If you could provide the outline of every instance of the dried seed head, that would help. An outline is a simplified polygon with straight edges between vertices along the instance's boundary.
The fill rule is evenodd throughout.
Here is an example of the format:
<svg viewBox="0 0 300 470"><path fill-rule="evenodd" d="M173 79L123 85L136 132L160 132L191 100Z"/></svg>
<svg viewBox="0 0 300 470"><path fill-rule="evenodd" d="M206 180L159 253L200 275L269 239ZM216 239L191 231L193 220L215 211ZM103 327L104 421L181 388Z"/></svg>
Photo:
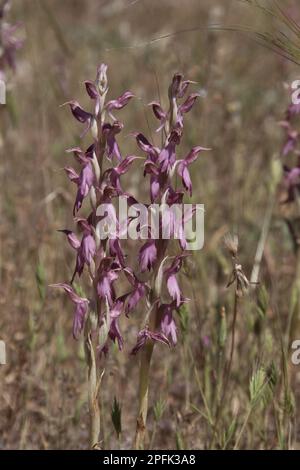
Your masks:
<svg viewBox="0 0 300 470"><path fill-rule="evenodd" d="M245 294L247 293L248 289L250 284L247 278L242 269L242 267L241 265L237 265L236 268L236 292L239 297L241 297Z"/></svg>
<svg viewBox="0 0 300 470"><path fill-rule="evenodd" d="M232 284L236 283L236 293L238 297L242 297L243 295L247 293L250 283L244 273L241 265L236 263L235 263L228 283L226 287L230 287Z"/></svg>
<svg viewBox="0 0 300 470"><path fill-rule="evenodd" d="M237 235L229 233L226 236L225 234L224 241L225 245L232 257L236 258L238 251L238 239Z"/></svg>

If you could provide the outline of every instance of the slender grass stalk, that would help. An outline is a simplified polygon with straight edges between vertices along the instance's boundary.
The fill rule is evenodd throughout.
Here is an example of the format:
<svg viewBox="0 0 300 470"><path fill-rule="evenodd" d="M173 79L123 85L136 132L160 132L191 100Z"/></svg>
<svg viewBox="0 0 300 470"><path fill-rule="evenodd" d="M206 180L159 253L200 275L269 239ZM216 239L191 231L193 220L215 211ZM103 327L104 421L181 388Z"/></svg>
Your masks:
<svg viewBox="0 0 300 470"><path fill-rule="evenodd" d="M239 297L237 293L237 291L235 291L234 302L233 319L231 331L231 344L229 358L228 364L226 369L226 376L225 374L224 384L223 397L222 401L224 401L226 393L228 382L230 377L233 359L235 343L236 322L238 313L239 303Z"/></svg>
<svg viewBox="0 0 300 470"><path fill-rule="evenodd" d="M222 407L225 401L229 381L231 374L235 345L235 339L236 325L239 308L239 301L240 299L248 289L250 284L243 271L242 266L238 261L238 237L228 234L225 238L225 245L231 255L233 267L232 272L227 287L235 284L234 298L233 317L231 328L231 342L228 362L224 369L222 384L222 394L218 403L216 413L213 433L210 444L210 448L214 447L217 432L222 413Z"/></svg>
<svg viewBox="0 0 300 470"><path fill-rule="evenodd" d="M260 238L258 243L254 261L254 263L250 279L251 283L255 284L258 282L260 269L264 251L270 229L272 217L275 201L275 193L271 193L269 199L268 205L265 213Z"/></svg>
<svg viewBox="0 0 300 470"><path fill-rule="evenodd" d="M239 446L240 441L243 435L250 418L252 413L253 409L252 407L249 407L249 409L247 413L241 429L235 443L233 450L237 450Z"/></svg>
<svg viewBox="0 0 300 470"><path fill-rule="evenodd" d="M231 329L231 343L230 348L229 359L226 366L225 365L224 372L222 382L222 394L217 406L215 421L212 439L210 445L210 449L214 446L218 428L222 413L222 407L225 401L229 380L230 379L233 360L235 343L236 322L237 318L239 305L239 297L236 289L235 291L234 300L233 317Z"/></svg>

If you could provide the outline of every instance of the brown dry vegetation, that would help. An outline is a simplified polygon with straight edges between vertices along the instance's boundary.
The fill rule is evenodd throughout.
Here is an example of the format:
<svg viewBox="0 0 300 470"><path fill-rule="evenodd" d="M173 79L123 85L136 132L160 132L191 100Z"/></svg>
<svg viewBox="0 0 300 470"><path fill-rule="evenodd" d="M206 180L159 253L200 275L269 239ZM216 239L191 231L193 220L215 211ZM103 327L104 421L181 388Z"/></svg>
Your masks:
<svg viewBox="0 0 300 470"><path fill-rule="evenodd" d="M100 62L108 63L111 96L116 96L125 89L131 89L138 97L121 113L126 126L121 142L124 152L136 151L134 142L125 135L136 129L147 132L153 121L145 104L161 95L165 100L167 86L174 72L181 71L189 78L197 81L206 92L187 119L186 149L197 144L213 148L211 152L200 157L193 168L194 201L204 203L206 210L205 245L203 251L193 254L182 278L189 298L187 325L182 325L179 344L170 351L161 344L155 349L150 393L149 436L152 448L202 449L211 446L213 433L209 418L214 412L224 364L224 350L220 345L221 311L227 318L227 345L229 349L234 292L226 287L232 264L222 242L225 232L236 231L240 239L240 257L245 273L250 277L264 218L276 184L276 164L282 143L282 132L278 125L290 99L283 84L300 77L300 69L239 34L227 32L212 32L205 29L209 23L264 25L258 14L233 0L141 0L136 2L127 0L16 0L10 18L23 21L27 41L18 55L17 73L10 77L9 105L0 109L1 154L0 173L1 183L0 336L7 344L7 366L0 366L0 449L79 449L88 446L88 415L86 397L86 372L82 344L72 339L72 307L64 296L50 290L48 284L69 279L73 266L73 254L56 229L73 226L70 211L74 193L62 170L69 158L63 151L78 142L79 128L67 109L58 107L70 99L77 99L83 105L89 104L81 82L94 78L96 67ZM260 286L240 302L232 372L213 448L233 448L249 412L249 386L251 375L266 371L265 381L272 382L271 392L254 406L238 443L238 448L300 448L299 407L300 369L291 365L287 327L297 260L284 219L293 209L280 207L280 188L276 192L272 220L260 271ZM112 351L105 367L102 401L103 419L102 438L105 449L130 448L134 434L137 404L138 359L129 355L143 316L142 303L139 310L121 325L127 339L123 353ZM122 435L118 443L109 414L115 395L122 406ZM196 26L204 29L173 36L150 45L145 44L150 38ZM132 172L127 181L127 189L143 196L145 187ZM155 413L163 401L165 405L161 419L155 421ZM140 45L133 48L123 48L127 45Z"/></svg>

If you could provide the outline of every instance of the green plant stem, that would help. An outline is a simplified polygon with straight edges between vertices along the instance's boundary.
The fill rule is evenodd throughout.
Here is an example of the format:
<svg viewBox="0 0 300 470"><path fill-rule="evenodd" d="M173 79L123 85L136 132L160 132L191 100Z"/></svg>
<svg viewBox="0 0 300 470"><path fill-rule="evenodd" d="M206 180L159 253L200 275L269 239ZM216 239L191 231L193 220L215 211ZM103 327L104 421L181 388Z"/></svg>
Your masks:
<svg viewBox="0 0 300 470"><path fill-rule="evenodd" d="M236 324L238 309L238 300L239 298L237 292L235 292L234 305L234 313L232 327L231 346L229 360L228 365L226 369L226 376L224 382L223 396L222 401L224 400L230 375L231 371L233 358L235 342L235 336Z"/></svg>
<svg viewBox="0 0 300 470"><path fill-rule="evenodd" d="M260 269L265 247L269 233L274 208L275 200L275 193L271 193L269 200L268 206L264 216L262 229L255 256L254 263L250 279L250 283L255 284L258 282Z"/></svg>
<svg viewBox="0 0 300 470"><path fill-rule="evenodd" d="M235 341L235 336L236 324L238 309L238 303L239 297L237 291L235 291L234 304L233 320L232 325L231 343L229 359L227 366L224 370L223 383L222 385L223 391L222 395L217 408L214 429L212 438L210 448L212 448L215 442L216 433L221 416L222 407L225 402L226 392L227 392L228 384L231 373L232 364L234 351Z"/></svg>
<svg viewBox="0 0 300 470"><path fill-rule="evenodd" d="M85 340L86 350L86 359L88 370L88 400L90 423L90 449L100 449L100 440L101 422L100 403L100 387L101 381L104 371L100 377L98 377L97 369L96 356L96 352L92 340L91 335L89 332Z"/></svg>
<svg viewBox="0 0 300 470"><path fill-rule="evenodd" d="M98 380L97 376L96 357L93 344L91 339L91 335L89 333L86 339L87 358L88 370L88 397L90 420L90 447L93 449L100 449L99 442L100 438L101 420L99 401L99 397L101 377Z"/></svg>
<svg viewBox="0 0 300 470"><path fill-rule="evenodd" d="M148 408L149 377L150 372L151 360L153 352L154 346L153 342L148 341L141 353L140 367L139 398L139 409L137 421L134 448L137 450L142 450L144 447L144 441L145 437Z"/></svg>
<svg viewBox="0 0 300 470"><path fill-rule="evenodd" d="M154 347L154 342L148 340L145 346L141 352L139 383L139 404L135 438L134 443L134 449L139 450L143 449L146 431L146 425L148 409L148 402L149 382L151 361ZM150 302L153 306L156 298L159 298L160 294L159 288L157 291L156 280L159 270L160 265L162 262L166 251L167 245L165 242L160 248L160 250L152 278L152 287L150 295ZM149 320L149 329L154 332L158 325L158 317L156 308L151 313Z"/></svg>
<svg viewBox="0 0 300 470"><path fill-rule="evenodd" d="M151 437L149 448L151 451L153 448L153 447L155 440L157 429L157 423L155 420L154 426Z"/></svg>
<svg viewBox="0 0 300 470"><path fill-rule="evenodd" d="M248 411L245 419L239 434L238 436L235 444L233 450L237 450L239 445L240 440L244 432L251 415L253 409L251 406Z"/></svg>

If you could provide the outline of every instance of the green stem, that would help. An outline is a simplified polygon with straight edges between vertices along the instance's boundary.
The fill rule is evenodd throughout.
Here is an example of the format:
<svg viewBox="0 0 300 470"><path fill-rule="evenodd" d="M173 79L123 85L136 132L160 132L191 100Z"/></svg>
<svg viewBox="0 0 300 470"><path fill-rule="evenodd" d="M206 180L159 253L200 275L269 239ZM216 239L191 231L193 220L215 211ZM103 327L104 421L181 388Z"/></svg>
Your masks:
<svg viewBox="0 0 300 470"><path fill-rule="evenodd" d="M226 394L231 373L234 351L235 344L235 340L236 322L238 313L239 303L238 301L239 299L237 291L235 291L234 304L234 308L232 325L231 332L231 343L229 359L227 366L225 366L224 371L222 385L223 390L222 395L217 408L214 429L210 446L210 450L214 446L217 432L218 430L222 412L222 408L225 402Z"/></svg>
<svg viewBox="0 0 300 470"><path fill-rule="evenodd" d="M148 409L148 403L149 381L151 361L154 347L154 342L148 340L141 353L139 383L139 408L136 427L136 432L134 446L135 450L140 450L144 448L144 443L146 431L146 425ZM152 278L152 288L149 296L150 304L155 305L155 299L160 298L160 286L157 291L156 284L156 279L158 275L159 269L164 257L166 251L167 245L164 240L160 248ZM155 331L159 321L156 306L155 310L150 312L149 325L150 331Z"/></svg>
<svg viewBox="0 0 300 470"><path fill-rule="evenodd" d="M237 450L239 445L240 440L244 432L249 420L252 413L253 409L251 406L248 411L245 419L239 434L235 444L233 450Z"/></svg>
<svg viewBox="0 0 300 470"><path fill-rule="evenodd" d="M148 408L149 379L151 360L154 347L154 343L149 341L148 341L141 353L140 370L139 397L139 409L137 421L134 448L137 450L142 450L144 447L144 443L145 437Z"/></svg>
<svg viewBox="0 0 300 470"><path fill-rule="evenodd" d="M86 339L87 360L88 366L88 400L89 404L90 426L90 447L93 449L100 449L100 443L99 445L100 437L101 421L99 401L99 395L101 379L102 377L98 378L97 373L96 358L93 344L91 339L91 335L89 333Z"/></svg>

